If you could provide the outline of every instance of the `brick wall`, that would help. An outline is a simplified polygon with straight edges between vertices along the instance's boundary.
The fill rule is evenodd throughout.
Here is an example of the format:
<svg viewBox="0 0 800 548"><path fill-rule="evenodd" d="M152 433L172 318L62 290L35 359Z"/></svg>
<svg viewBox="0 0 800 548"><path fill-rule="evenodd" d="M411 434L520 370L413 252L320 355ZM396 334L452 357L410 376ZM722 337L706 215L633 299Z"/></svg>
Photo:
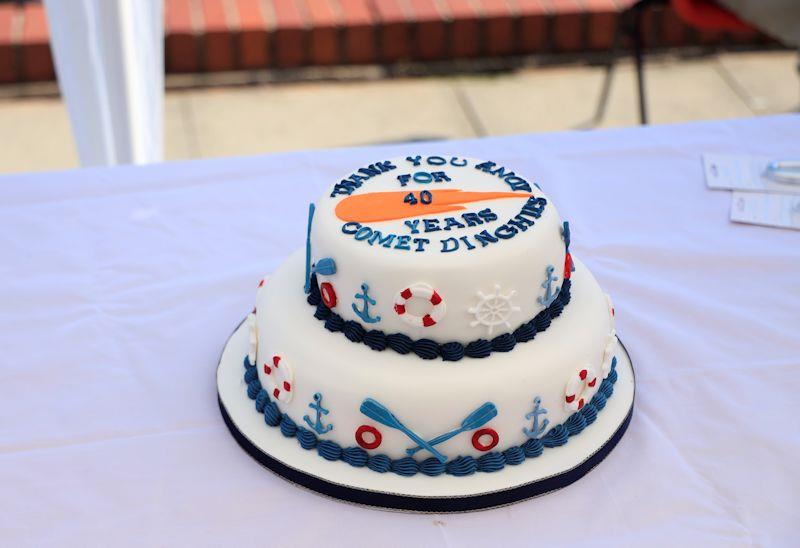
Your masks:
<svg viewBox="0 0 800 548"><path fill-rule="evenodd" d="M410 60L422 61L544 53L600 52L609 50L620 14L633 0L165 0L165 51L167 72L202 72L344 64L387 63ZM54 79L44 8L37 0L22 3L0 3L0 83ZM765 43L768 39L755 33L734 36L697 32L685 26L670 10L649 13L644 25L650 47L727 43Z"/></svg>

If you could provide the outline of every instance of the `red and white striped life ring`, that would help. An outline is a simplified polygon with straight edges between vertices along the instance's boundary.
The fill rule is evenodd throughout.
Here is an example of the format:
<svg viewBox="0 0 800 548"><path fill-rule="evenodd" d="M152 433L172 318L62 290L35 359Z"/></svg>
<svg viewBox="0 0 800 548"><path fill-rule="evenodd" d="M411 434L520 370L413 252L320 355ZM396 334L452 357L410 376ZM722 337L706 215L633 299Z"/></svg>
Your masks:
<svg viewBox="0 0 800 548"><path fill-rule="evenodd" d="M266 377L268 392L277 400L284 403L289 403L293 396L293 373L291 368L288 363L279 356L276 355L272 357L272 364L264 363L263 368Z"/></svg>
<svg viewBox="0 0 800 548"><path fill-rule="evenodd" d="M597 375L593 367L587 364L570 377L565 390L565 409L573 411L578 411L585 405L594 394L598 387L598 380Z"/></svg>
<svg viewBox="0 0 800 548"><path fill-rule="evenodd" d="M402 320L411 325L419 327L429 327L434 325L441 321L446 312L446 306L444 300L436 290L430 285L423 283L418 283L410 286L397 293L394 300L394 310L399 315ZM407 309L407 302L413 298L427 301L431 304L431 308L423 314L417 315L410 313Z"/></svg>
<svg viewBox="0 0 800 548"><path fill-rule="evenodd" d="M615 316L615 309L611 298L609 294L606 293L605 296L610 315L613 319Z"/></svg>

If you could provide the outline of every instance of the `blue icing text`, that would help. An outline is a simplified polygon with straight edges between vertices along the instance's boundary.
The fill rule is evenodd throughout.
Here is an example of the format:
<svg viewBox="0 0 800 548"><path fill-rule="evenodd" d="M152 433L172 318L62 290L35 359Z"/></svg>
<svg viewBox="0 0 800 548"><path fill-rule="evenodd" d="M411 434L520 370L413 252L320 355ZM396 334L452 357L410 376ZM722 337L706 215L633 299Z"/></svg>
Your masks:
<svg viewBox="0 0 800 548"><path fill-rule="evenodd" d="M392 170L397 168L389 161L381 161L359 169L358 171L352 174L347 178L342 180L335 185L329 197L333 198L339 195L351 195L356 189L361 187L363 183L371 178Z"/></svg>

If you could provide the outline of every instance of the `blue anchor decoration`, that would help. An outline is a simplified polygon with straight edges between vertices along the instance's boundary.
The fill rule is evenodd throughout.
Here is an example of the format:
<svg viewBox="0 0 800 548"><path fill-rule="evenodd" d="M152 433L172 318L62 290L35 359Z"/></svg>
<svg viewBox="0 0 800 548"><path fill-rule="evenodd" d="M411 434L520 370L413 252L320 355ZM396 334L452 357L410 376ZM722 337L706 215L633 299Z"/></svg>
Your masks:
<svg viewBox="0 0 800 548"><path fill-rule="evenodd" d="M549 419L544 418L540 427L539 422L539 415L546 414L547 410L540 407L541 403L541 398L538 396L533 399L534 405L533 411L525 415L525 419L533 419L533 423L530 431L527 427L523 427L523 431L526 436L530 438L537 438L542 435L549 423Z"/></svg>
<svg viewBox="0 0 800 548"><path fill-rule="evenodd" d="M555 290L555 293L552 289L552 284L559 279L558 277L553 275L554 270L554 266L548 265L546 269L546 280L540 286L545 289L545 297L538 297L537 300L542 306L548 307L557 297L560 291L560 287Z"/></svg>
<svg viewBox="0 0 800 548"><path fill-rule="evenodd" d="M304 290L306 294L310 294L310 282L312 269L311 260L311 231L313 219L315 211L315 207L313 203L309 203L309 208L307 228L306 248L305 267L305 281Z"/></svg>
<svg viewBox="0 0 800 548"><path fill-rule="evenodd" d="M321 403L322 399L322 394L318 392L313 395L314 403L309 403L308 407L316 411L316 419L313 423L307 414L303 417L304 421L319 435L325 434L333 429L333 424L323 425L321 420L321 416L329 414L329 410L324 408Z"/></svg>
<svg viewBox="0 0 800 548"><path fill-rule="evenodd" d="M367 283L361 283L361 289L362 293L356 293L354 298L363 300L363 309L359 310L354 302L351 306L355 313L366 323L376 323L380 321L382 317L378 316L372 317L369 313L369 305L376 305L376 301L368 295L369 287Z"/></svg>

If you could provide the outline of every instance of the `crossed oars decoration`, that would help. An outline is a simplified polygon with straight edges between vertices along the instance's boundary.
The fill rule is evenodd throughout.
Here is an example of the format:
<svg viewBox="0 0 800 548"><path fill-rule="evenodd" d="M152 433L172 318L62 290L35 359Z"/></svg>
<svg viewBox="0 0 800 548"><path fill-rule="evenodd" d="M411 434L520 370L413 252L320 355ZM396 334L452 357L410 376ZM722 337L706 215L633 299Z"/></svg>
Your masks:
<svg viewBox="0 0 800 548"><path fill-rule="evenodd" d="M426 441L403 424L388 408L371 398L366 398L359 409L366 416L386 426L399 430L408 436L417 446L406 451L410 456L423 449L427 450L442 464L448 459L433 447L444 442L461 433L479 428L487 423L497 415L497 409L493 403L487 402L478 407L463 420L458 428L436 437L430 441Z"/></svg>

